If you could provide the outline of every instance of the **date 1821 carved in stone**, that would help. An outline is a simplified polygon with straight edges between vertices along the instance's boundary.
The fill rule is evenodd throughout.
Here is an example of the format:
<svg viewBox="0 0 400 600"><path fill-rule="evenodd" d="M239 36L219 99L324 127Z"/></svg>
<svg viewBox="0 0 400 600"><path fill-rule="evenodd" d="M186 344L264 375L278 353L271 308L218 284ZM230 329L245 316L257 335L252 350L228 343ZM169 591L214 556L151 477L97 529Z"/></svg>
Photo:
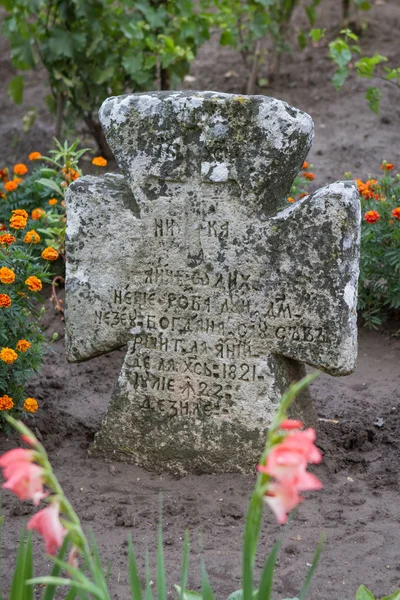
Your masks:
<svg viewBox="0 0 400 600"><path fill-rule="evenodd" d="M290 383L304 374L304 362L337 376L354 371L357 348L356 307L359 251L360 206L354 182L336 182L289 206L287 200L293 181L307 155L313 139L312 118L281 101L261 96L244 97L212 92L177 92L130 95L106 99L100 111L101 124L123 174L81 177L70 186L67 196L67 353L70 361L81 361L126 345L128 351L101 430L96 437L94 451L156 469L183 472L245 470L252 469L263 447L264 435L280 396ZM309 421L313 409L307 394L295 406L296 413Z"/></svg>

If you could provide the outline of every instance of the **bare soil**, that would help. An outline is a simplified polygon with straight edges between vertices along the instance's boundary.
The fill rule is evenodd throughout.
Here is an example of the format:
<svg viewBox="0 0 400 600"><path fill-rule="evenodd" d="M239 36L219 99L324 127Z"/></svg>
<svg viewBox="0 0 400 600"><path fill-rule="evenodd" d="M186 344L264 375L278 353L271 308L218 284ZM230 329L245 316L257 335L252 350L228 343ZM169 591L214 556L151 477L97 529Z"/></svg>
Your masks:
<svg viewBox="0 0 400 600"><path fill-rule="evenodd" d="M144 566L146 547L154 553L160 491L163 495L166 562L170 589L179 579L179 566L185 528L190 529L192 569L190 588L199 589L200 533L208 572L218 599L240 587L240 551L245 512L255 476L227 475L188 476L180 479L155 474L133 466L90 457L87 452L98 429L122 363L124 351L118 351L83 364L68 365L64 349L64 325L47 300L46 333L59 332L59 338L48 352L42 372L31 381L28 392L40 401L40 410L31 422L45 443L57 474L86 528L95 532L104 561L112 561L111 589L113 599L127 600L127 536L132 532L140 564ZM318 443L324 453L324 462L314 470L324 483L324 491L308 494L289 527L279 528L267 510L259 554L262 558L279 534L283 541L275 585L275 598L296 596L321 532L327 533L324 551L309 597L313 600L350 600L362 582L380 597L400 587L399 424L400 411L398 387L400 346L395 323L378 333L361 329L358 367L354 374L341 379L323 375L311 386L319 418ZM330 82L332 71L324 48L307 50L284 61L280 81L258 92L281 98L310 113L316 124L316 140L309 159L315 164L319 186L341 178L346 170L362 177L377 173L382 158L400 166L400 115L399 94L385 83L381 114L378 118L367 107L362 95L370 82L359 82L352 76L341 93L336 92ZM47 151L51 140L53 122L44 104L45 78L41 71L31 74L23 107L12 106L4 91L13 73L4 39L0 39L0 70L4 87L0 100L0 165L23 161L31 150ZM239 56L211 40L200 52L193 66L191 87L243 93L246 75ZM388 55L393 65L400 64L400 50L397 33L400 25L400 6L398 0L377 0L367 19L370 25L360 41L364 50ZM6 492L2 500L5 519L3 546L4 587L8 588L21 526L33 511L30 505L19 503ZM326 27L331 38L340 28L339 0L324 0L318 26ZM21 133L21 116L33 105L37 108L38 118L27 136ZM37 572L46 573L48 563L37 550ZM18 441L0 437L1 452L15 446ZM42 541L35 538L35 548L42 550ZM239 77L225 75L234 70Z"/></svg>

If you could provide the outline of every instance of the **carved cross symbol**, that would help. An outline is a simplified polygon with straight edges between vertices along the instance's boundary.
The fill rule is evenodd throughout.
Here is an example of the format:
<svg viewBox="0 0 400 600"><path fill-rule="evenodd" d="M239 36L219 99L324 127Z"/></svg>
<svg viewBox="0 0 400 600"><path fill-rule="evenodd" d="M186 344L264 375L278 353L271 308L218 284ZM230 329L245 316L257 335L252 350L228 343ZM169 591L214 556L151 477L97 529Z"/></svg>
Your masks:
<svg viewBox="0 0 400 600"><path fill-rule="evenodd" d="M312 143L313 127L310 117L280 101L260 96L244 97L206 92L192 92L140 94L107 99L99 114L109 143L125 176L84 177L71 184L68 194L67 263L67 348L69 360L81 361L128 344L126 358L103 427L96 440L96 449L154 468L163 469L224 471L251 467L262 449L264 429L269 423L279 397L290 382L304 373L303 362L339 376L353 371L356 357L356 301L358 270L360 213L357 189L351 181L332 184L289 206L286 198ZM307 414L307 396L296 409Z"/></svg>

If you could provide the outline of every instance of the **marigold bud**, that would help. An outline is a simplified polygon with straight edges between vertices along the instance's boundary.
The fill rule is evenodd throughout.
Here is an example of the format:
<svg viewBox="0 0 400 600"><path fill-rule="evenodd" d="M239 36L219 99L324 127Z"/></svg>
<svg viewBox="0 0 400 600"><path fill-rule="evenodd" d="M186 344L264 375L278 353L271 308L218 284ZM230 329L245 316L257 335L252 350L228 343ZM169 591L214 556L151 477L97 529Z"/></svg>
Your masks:
<svg viewBox="0 0 400 600"><path fill-rule="evenodd" d="M24 410L29 413L34 414L38 409L38 403L36 399L30 397L25 400L24 405Z"/></svg>

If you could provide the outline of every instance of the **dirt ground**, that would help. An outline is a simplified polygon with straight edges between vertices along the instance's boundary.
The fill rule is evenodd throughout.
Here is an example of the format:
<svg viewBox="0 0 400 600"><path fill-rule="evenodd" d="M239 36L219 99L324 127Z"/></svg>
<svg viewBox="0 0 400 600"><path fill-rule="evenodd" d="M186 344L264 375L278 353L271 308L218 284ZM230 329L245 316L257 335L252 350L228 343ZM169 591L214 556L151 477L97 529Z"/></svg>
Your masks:
<svg viewBox="0 0 400 600"><path fill-rule="evenodd" d="M240 586L240 550L245 512L254 477L234 475L212 476L189 476L179 479L153 474L136 467L89 457L87 452L104 414L123 359L123 350L81 364L68 365L64 356L63 323L47 301L46 330L49 335L58 330L59 340L52 345L41 373L30 383L28 392L39 400L41 409L32 422L43 439L56 472L88 531L94 530L104 560L112 560L111 590L113 599L127 600L127 535L132 532L140 564L144 564L146 547L154 552L159 496L163 494L166 563L170 587L179 580L180 558L185 527L191 531L192 589L199 588L200 533L209 575L217 597L222 599ZM399 473L399 371L400 341L396 335L399 324L390 324L382 333L360 330L358 367L354 374L341 379L323 375L311 386L319 418L318 443L324 453L324 462L314 470L324 483L323 491L308 494L289 527L279 528L267 510L260 550L261 558L280 533L283 543L274 587L276 599L297 595L321 531L327 534L323 555L309 595L310 600L350 600L362 582L380 597L400 587L400 556L398 543L400 531ZM316 138L310 158L315 165L319 186L341 178L346 170L360 176L376 173L383 158L400 166L400 95L385 83L381 114L378 118L368 108L362 96L369 82L358 82L353 76L339 95L330 84L332 69L323 52L310 49L284 62L280 82L259 92L284 99L311 114L316 124ZM50 143L52 122L43 101L46 91L42 72L30 76L24 105L17 109L9 101L4 91L13 73L4 42L0 37L0 70L3 80L3 92L0 98L0 165L23 161L31 150L45 151ZM195 80L190 87L243 93L245 73L237 55L218 46L214 39L202 48L191 70ZM400 48L397 34L400 24L399 0L377 0L367 19L372 25L361 39L363 49L388 55L393 65L400 65ZM33 511L28 504L19 504L10 494L3 495L5 521L3 545L4 588L8 586L21 525ZM329 37L340 29L338 0L322 0L319 26L327 27ZM34 104L39 115L28 136L21 133L21 116ZM0 438L0 451L15 447L16 439ZM46 573L47 564L37 551L37 573ZM239 77L224 76L233 69ZM42 549L42 542L36 539L35 546Z"/></svg>

